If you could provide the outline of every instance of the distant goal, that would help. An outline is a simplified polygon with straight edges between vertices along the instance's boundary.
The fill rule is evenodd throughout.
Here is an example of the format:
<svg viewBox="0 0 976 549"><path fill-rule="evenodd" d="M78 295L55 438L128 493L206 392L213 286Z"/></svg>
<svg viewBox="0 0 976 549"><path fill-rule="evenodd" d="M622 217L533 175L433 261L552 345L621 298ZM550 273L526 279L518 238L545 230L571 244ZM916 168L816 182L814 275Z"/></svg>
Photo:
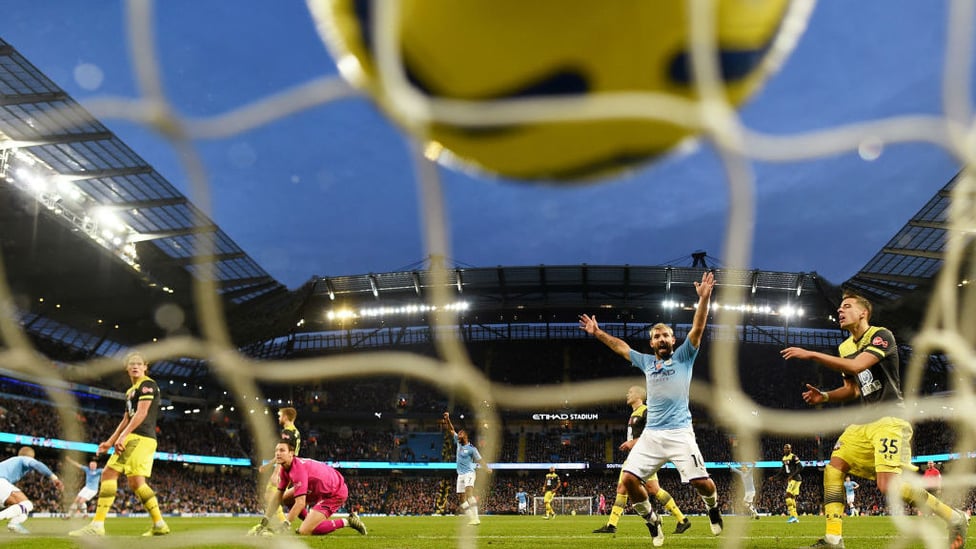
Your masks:
<svg viewBox="0 0 976 549"><path fill-rule="evenodd" d="M593 497L555 497L552 503L554 510L557 515L593 515ZM532 514L543 516L545 515L545 507L544 498L540 496L533 497Z"/></svg>

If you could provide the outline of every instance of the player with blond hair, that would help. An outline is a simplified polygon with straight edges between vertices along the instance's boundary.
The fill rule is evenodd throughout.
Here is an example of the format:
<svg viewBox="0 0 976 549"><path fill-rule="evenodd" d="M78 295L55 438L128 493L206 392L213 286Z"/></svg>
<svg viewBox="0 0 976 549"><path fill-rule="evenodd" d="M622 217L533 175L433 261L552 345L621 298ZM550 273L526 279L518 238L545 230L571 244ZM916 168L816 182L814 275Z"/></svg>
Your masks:
<svg viewBox="0 0 976 549"><path fill-rule="evenodd" d="M141 353L133 352L125 356L124 363L131 385L125 395L125 410L122 418L112 435L98 445L98 453L103 454L113 447L114 452L110 457L101 475L96 511L91 523L80 529L69 532L70 536L105 536L104 521L116 498L118 477L124 474L132 491L139 499L151 518L152 526L142 536L153 536L170 534L170 529L163 519L155 493L146 480L151 476L157 442L156 435L156 424L160 412L161 396L157 383L147 375L149 365Z"/></svg>

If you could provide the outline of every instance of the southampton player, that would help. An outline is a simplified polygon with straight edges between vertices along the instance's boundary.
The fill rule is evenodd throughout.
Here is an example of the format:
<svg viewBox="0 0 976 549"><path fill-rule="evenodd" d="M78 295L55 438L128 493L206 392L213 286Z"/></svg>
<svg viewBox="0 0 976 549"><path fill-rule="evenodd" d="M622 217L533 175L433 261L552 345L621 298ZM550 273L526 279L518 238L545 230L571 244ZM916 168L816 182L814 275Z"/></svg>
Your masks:
<svg viewBox="0 0 976 549"><path fill-rule="evenodd" d="M898 344L889 329L870 325L872 305L865 297L845 292L837 312L840 327L851 334L839 347L839 357L792 346L780 352L785 359L812 360L843 375L843 385L826 392L808 384L801 397L811 406L829 402L859 400L866 408L851 414L865 418L863 422L849 424L844 430L834 447L829 464L824 468L824 511L826 518L826 535L812 546L824 549L843 548L842 528L845 504L843 478L848 473L876 481L878 489L887 496L901 495L902 500L922 511L933 512L948 524L950 549L958 549L964 546L968 527L967 518L961 511L955 510L921 488L900 480L903 469L915 470L911 463L911 443L913 428L904 418L873 411L878 405L904 407L900 384Z"/></svg>
<svg viewBox="0 0 976 549"><path fill-rule="evenodd" d="M555 467L551 466L545 477L543 489L544 494L545 516L544 518L548 520L555 517L555 511L552 504L556 493L560 487L560 482L558 474L555 471Z"/></svg>
<svg viewBox="0 0 976 549"><path fill-rule="evenodd" d="M3 510L0 514L0 520L8 520L8 531L20 534L30 533L23 525L33 508L33 504L15 484L25 475L32 470L50 479L58 490L63 490L63 483L51 470L48 466L35 459L35 453L33 448L25 446L20 449L17 456L12 457L0 462L0 500L3 506Z"/></svg>
<svg viewBox="0 0 976 549"><path fill-rule="evenodd" d="M132 385L126 392L125 411L122 419L109 439L99 444L97 453L102 454L114 447L115 452L111 455L102 473L95 516L90 524L83 528L69 532L73 536L101 536L105 534L104 521L116 498L118 476L126 475L130 489L142 503L152 521L151 527L143 536L165 535L170 533L170 529L162 517L155 493L146 481L151 475L155 451L157 446L156 425L160 409L161 395L156 382L147 376L148 364L140 353L129 353L125 359L125 367Z"/></svg>
<svg viewBox="0 0 976 549"><path fill-rule="evenodd" d="M785 444L783 448L783 452L781 468L778 474L786 478L787 483L785 491L785 501L789 517L787 523L799 523L796 499L799 495L802 482L801 472L803 468L801 460L792 451L791 444Z"/></svg>
<svg viewBox="0 0 976 549"><path fill-rule="evenodd" d="M646 393L645 389L639 386L631 386L626 395L626 401L632 410L627 427L627 440L620 445L619 449L628 453L644 429L647 421L647 407L645 403ZM660 486L656 472L645 482L645 487L650 495L654 496L674 517L677 522L675 532L677 534L683 533L691 527L691 522L683 514L677 504L669 493ZM617 483L615 500L609 516L607 524L593 531L595 533L616 533L617 525L627 503L628 498L626 488L623 483L623 472L622 470ZM658 543L663 543L663 536L659 530L656 539Z"/></svg>
<svg viewBox="0 0 976 549"><path fill-rule="evenodd" d="M677 468L682 482L692 484L705 504L713 534L720 534L724 526L719 508L716 486L705 467L705 462L695 439L689 405L689 394L693 368L706 326L710 299L715 283L714 274L706 271L695 285L698 300L691 327L684 342L676 348L673 330L665 324L655 324L649 332L652 355L633 351L628 344L600 329L596 319L585 314L580 316L580 327L645 373L648 408L647 425L623 464L624 482L635 510L646 520L653 539L660 526L660 521L650 504L644 482L669 461Z"/></svg>

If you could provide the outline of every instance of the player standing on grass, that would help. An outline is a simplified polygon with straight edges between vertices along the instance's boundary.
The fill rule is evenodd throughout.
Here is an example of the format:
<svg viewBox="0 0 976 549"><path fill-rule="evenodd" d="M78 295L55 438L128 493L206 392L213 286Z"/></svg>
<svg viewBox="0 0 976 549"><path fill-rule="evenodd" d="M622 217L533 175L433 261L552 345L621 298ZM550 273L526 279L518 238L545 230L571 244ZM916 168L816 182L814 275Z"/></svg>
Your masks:
<svg viewBox="0 0 976 549"><path fill-rule="evenodd" d="M852 480L850 476L846 476L843 484L847 503L849 510L849 516L858 516L858 511L855 505L855 490L860 487L858 483Z"/></svg>
<svg viewBox="0 0 976 549"><path fill-rule="evenodd" d="M645 403L646 393L645 389L639 386L631 386L627 392L626 401L632 410L627 427L627 440L619 446L620 451L629 452L646 426L647 418L647 407ZM656 472L647 479L645 487L649 494L655 497L675 518L677 522L674 534L680 534L688 530L691 526L690 520L685 517L671 495L661 487ZM618 478L615 500L607 524L593 531L593 533L616 533L617 525L627 503L628 498L626 488L623 482L623 470Z"/></svg>
<svg viewBox="0 0 976 549"><path fill-rule="evenodd" d="M92 459L86 467L68 456L67 461L82 470L85 476L85 484L79 491L75 499L69 508L65 518L82 517L87 517L88 509L87 502L91 500L98 492L101 475L104 469L97 467L97 461Z"/></svg>
<svg viewBox="0 0 976 549"><path fill-rule="evenodd" d="M824 511L826 518L826 535L810 547L825 549L843 548L842 525L845 502L842 478L848 473L875 481L879 489L886 496L894 490L906 502L921 510L932 511L948 524L950 549L958 549L964 546L968 527L967 518L961 511L955 510L924 490L901 481L902 469L911 467L911 442L913 430L909 422L899 417L877 414L871 417L868 423L847 425L835 445L829 463L824 470ZM792 346L780 352L785 359L812 360L843 375L843 385L827 392L808 384L802 398L810 405L818 405L832 401L858 400L870 410L881 404L903 406L900 382L898 347L894 336L888 329L870 325L872 306L868 299L853 293L845 293L837 312L840 327L851 334L839 347L839 357Z"/></svg>
<svg viewBox="0 0 976 549"><path fill-rule="evenodd" d="M731 471L741 478L744 492L743 500L750 512L752 517L757 520L760 518L758 513L754 506L754 500L756 493L756 488L753 475L754 466L747 463L741 463L739 468L729 465Z"/></svg>
<svg viewBox="0 0 976 549"><path fill-rule="evenodd" d="M99 444L98 454L106 453L111 447L115 450L109 459L102 473L95 516L90 524L83 528L69 532L70 536L101 536L105 534L104 521L116 498L118 477L122 474L126 475L130 489L140 500L152 520L152 527L142 535L146 536L165 535L171 531L162 517L155 493L146 481L151 475L157 443L156 426L160 410L161 396L156 382L147 376L148 364L140 353L134 351L125 357L125 368L132 384L126 392L125 409L122 419L109 439Z"/></svg>
<svg viewBox="0 0 976 549"><path fill-rule="evenodd" d="M35 454L33 448L25 446L20 449L17 456L6 459L0 463L0 500L3 504L4 508L0 515L0 520L8 520L8 531L20 534L30 533L23 525L33 508L33 504L15 484L25 475L32 470L50 479L58 490L63 490L63 483L49 467L34 458Z"/></svg>
<svg viewBox="0 0 976 549"><path fill-rule="evenodd" d="M302 521L296 533L300 535L325 535L344 527L350 527L367 536L367 529L356 513L351 513L347 519L329 519L347 502L348 488L341 473L329 465L315 460L296 457L294 444L281 440L275 447L275 464L279 466L279 480L276 490L268 504L265 514L258 526L250 530L261 536L291 533L291 523L301 517ZM270 528L270 520L283 505L289 506L289 512L277 528Z"/></svg>
<svg viewBox="0 0 976 549"><path fill-rule="evenodd" d="M698 301L691 328L685 341L676 348L673 330L665 324L656 324L649 331L652 354L645 354L632 350L628 344L600 329L596 319L585 314L580 316L580 327L645 373L648 408L647 425L623 464L624 483L634 508L645 520L655 544L662 543L661 521L649 503L644 481L670 461L679 472L682 482L691 484L704 500L713 534L720 534L723 527L715 483L709 476L693 430L689 405L689 394L692 371L706 326L710 299L715 284L714 273L706 271L695 285Z"/></svg>
<svg viewBox="0 0 976 549"><path fill-rule="evenodd" d="M779 475L786 478L785 501L789 517L787 523L799 523L796 499L799 495L802 482L801 472L803 468L802 462L792 451L791 444L785 444L783 448L782 463Z"/></svg>
<svg viewBox="0 0 976 549"><path fill-rule="evenodd" d="M549 470L545 477L543 489L544 495L545 514L544 518L547 520L555 517L555 511L553 505L554 497L560 486L559 476L555 471L555 466L550 466Z"/></svg>
<svg viewBox="0 0 976 549"><path fill-rule="evenodd" d="M448 412L444 412L443 417L445 430L451 433L457 449L456 462L458 476L456 486L459 502L459 507L469 518L468 525L476 525L480 524L478 509L478 503L474 493L474 488L476 477L476 463L481 463L488 470L487 466L477 448L469 441L467 432L463 429L455 431L450 419Z"/></svg>
<svg viewBox="0 0 976 549"><path fill-rule="evenodd" d="M927 491L931 493L937 497L941 497L942 487L942 478L941 473L934 461L930 460L927 464L926 468L923 474L923 485Z"/></svg>
<svg viewBox="0 0 976 549"><path fill-rule="evenodd" d="M517 511L519 515L523 515L527 514L528 504L528 493L520 486L518 490L515 495L517 503Z"/></svg>

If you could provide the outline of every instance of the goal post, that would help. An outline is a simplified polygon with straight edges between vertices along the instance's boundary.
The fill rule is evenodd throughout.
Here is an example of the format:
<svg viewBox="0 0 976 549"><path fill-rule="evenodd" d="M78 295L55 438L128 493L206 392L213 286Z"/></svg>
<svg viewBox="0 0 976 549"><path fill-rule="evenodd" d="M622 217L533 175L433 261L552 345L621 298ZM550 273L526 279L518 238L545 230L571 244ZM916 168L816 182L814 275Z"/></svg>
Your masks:
<svg viewBox="0 0 976 549"><path fill-rule="evenodd" d="M556 515L593 515L593 497L554 497L552 503ZM532 515L545 515L545 508L544 497L538 496L533 497Z"/></svg>

